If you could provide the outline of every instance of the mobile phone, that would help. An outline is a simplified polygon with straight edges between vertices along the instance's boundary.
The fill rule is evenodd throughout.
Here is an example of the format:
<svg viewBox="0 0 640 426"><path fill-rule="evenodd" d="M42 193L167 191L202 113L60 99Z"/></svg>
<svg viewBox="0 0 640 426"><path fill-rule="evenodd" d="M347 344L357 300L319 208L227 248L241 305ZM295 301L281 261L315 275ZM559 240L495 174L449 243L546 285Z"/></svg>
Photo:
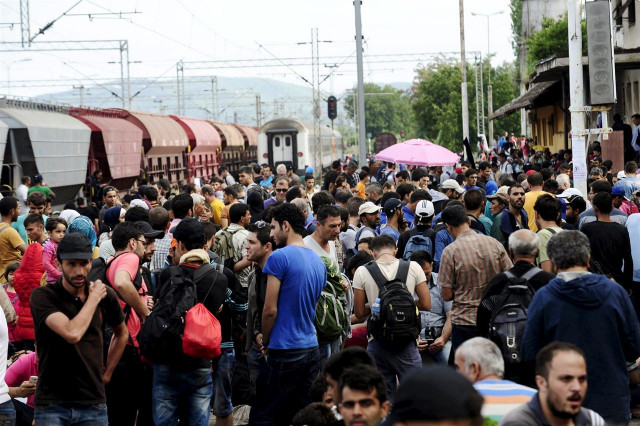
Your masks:
<svg viewBox="0 0 640 426"><path fill-rule="evenodd" d="M30 383L37 384L38 376L30 376L29 381Z"/></svg>
<svg viewBox="0 0 640 426"><path fill-rule="evenodd" d="M431 338L427 338L426 341L428 345L430 345L434 343L435 341L435 339Z"/></svg>

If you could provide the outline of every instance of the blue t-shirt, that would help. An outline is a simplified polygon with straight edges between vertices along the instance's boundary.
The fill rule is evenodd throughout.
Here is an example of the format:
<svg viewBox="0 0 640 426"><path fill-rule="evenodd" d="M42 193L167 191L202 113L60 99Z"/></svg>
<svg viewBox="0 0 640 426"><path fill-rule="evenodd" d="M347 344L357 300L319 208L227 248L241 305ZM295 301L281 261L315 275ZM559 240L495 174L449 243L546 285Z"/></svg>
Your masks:
<svg viewBox="0 0 640 426"><path fill-rule="evenodd" d="M392 227L388 226L383 226L380 231L380 235L387 235L392 237L397 244L400 234L398 230Z"/></svg>
<svg viewBox="0 0 640 426"><path fill-rule="evenodd" d="M316 347L318 344L314 322L315 318L315 308L322 290L326 283L326 268L319 256L309 249L297 246L287 246L273 252L267 260L263 272L279 279L281 283L278 299L278 313L270 337L268 349L300 349Z"/></svg>

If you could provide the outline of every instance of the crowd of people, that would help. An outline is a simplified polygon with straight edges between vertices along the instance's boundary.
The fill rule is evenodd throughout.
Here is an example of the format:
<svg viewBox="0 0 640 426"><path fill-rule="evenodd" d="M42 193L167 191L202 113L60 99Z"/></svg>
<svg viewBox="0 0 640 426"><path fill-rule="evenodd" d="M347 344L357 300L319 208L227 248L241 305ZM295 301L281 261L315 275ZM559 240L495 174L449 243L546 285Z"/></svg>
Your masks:
<svg viewBox="0 0 640 426"><path fill-rule="evenodd" d="M365 166L352 159L336 160L318 182L311 167L300 177L288 165L248 165L231 174L223 165L207 184L178 187L165 179L141 182L134 193L125 195L96 179L89 200L78 199L53 212L54 195L39 176L24 178L14 197L0 199L0 272L5 288L0 297L0 424L183 425L250 425L429 424L579 425L628 424L640 401L640 213L640 180L637 163L629 160L619 172L602 159L598 143L589 147L589 194L573 189L571 150L554 154L524 149L505 137L485 152L477 165L467 160L449 167L420 167L370 161ZM160 332L186 336L198 305L212 325L215 356L196 355L184 340L153 340ZM171 322L159 332L156 326L164 314Z"/></svg>

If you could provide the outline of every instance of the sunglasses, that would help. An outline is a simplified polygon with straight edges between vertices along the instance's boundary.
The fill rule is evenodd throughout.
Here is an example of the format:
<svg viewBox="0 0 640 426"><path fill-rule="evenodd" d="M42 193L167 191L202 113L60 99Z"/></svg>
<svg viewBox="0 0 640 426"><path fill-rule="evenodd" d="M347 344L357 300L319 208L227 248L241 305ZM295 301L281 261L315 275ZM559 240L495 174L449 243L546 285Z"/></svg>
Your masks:
<svg viewBox="0 0 640 426"><path fill-rule="evenodd" d="M276 192L280 192L285 193L289 190L288 189L284 189L280 188L281 189L275 189Z"/></svg>

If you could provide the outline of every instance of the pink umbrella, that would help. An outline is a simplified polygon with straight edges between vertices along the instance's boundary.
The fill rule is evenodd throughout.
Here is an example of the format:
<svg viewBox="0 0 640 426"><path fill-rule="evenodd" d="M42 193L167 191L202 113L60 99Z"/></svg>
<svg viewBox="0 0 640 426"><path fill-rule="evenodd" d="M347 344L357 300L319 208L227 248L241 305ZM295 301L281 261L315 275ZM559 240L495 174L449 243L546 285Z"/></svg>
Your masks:
<svg viewBox="0 0 640 426"><path fill-rule="evenodd" d="M398 143L387 148L375 155L375 159L389 162L412 165L435 166L442 166L453 165L459 161L460 157L446 148L425 140L419 139L412 139L404 142Z"/></svg>

